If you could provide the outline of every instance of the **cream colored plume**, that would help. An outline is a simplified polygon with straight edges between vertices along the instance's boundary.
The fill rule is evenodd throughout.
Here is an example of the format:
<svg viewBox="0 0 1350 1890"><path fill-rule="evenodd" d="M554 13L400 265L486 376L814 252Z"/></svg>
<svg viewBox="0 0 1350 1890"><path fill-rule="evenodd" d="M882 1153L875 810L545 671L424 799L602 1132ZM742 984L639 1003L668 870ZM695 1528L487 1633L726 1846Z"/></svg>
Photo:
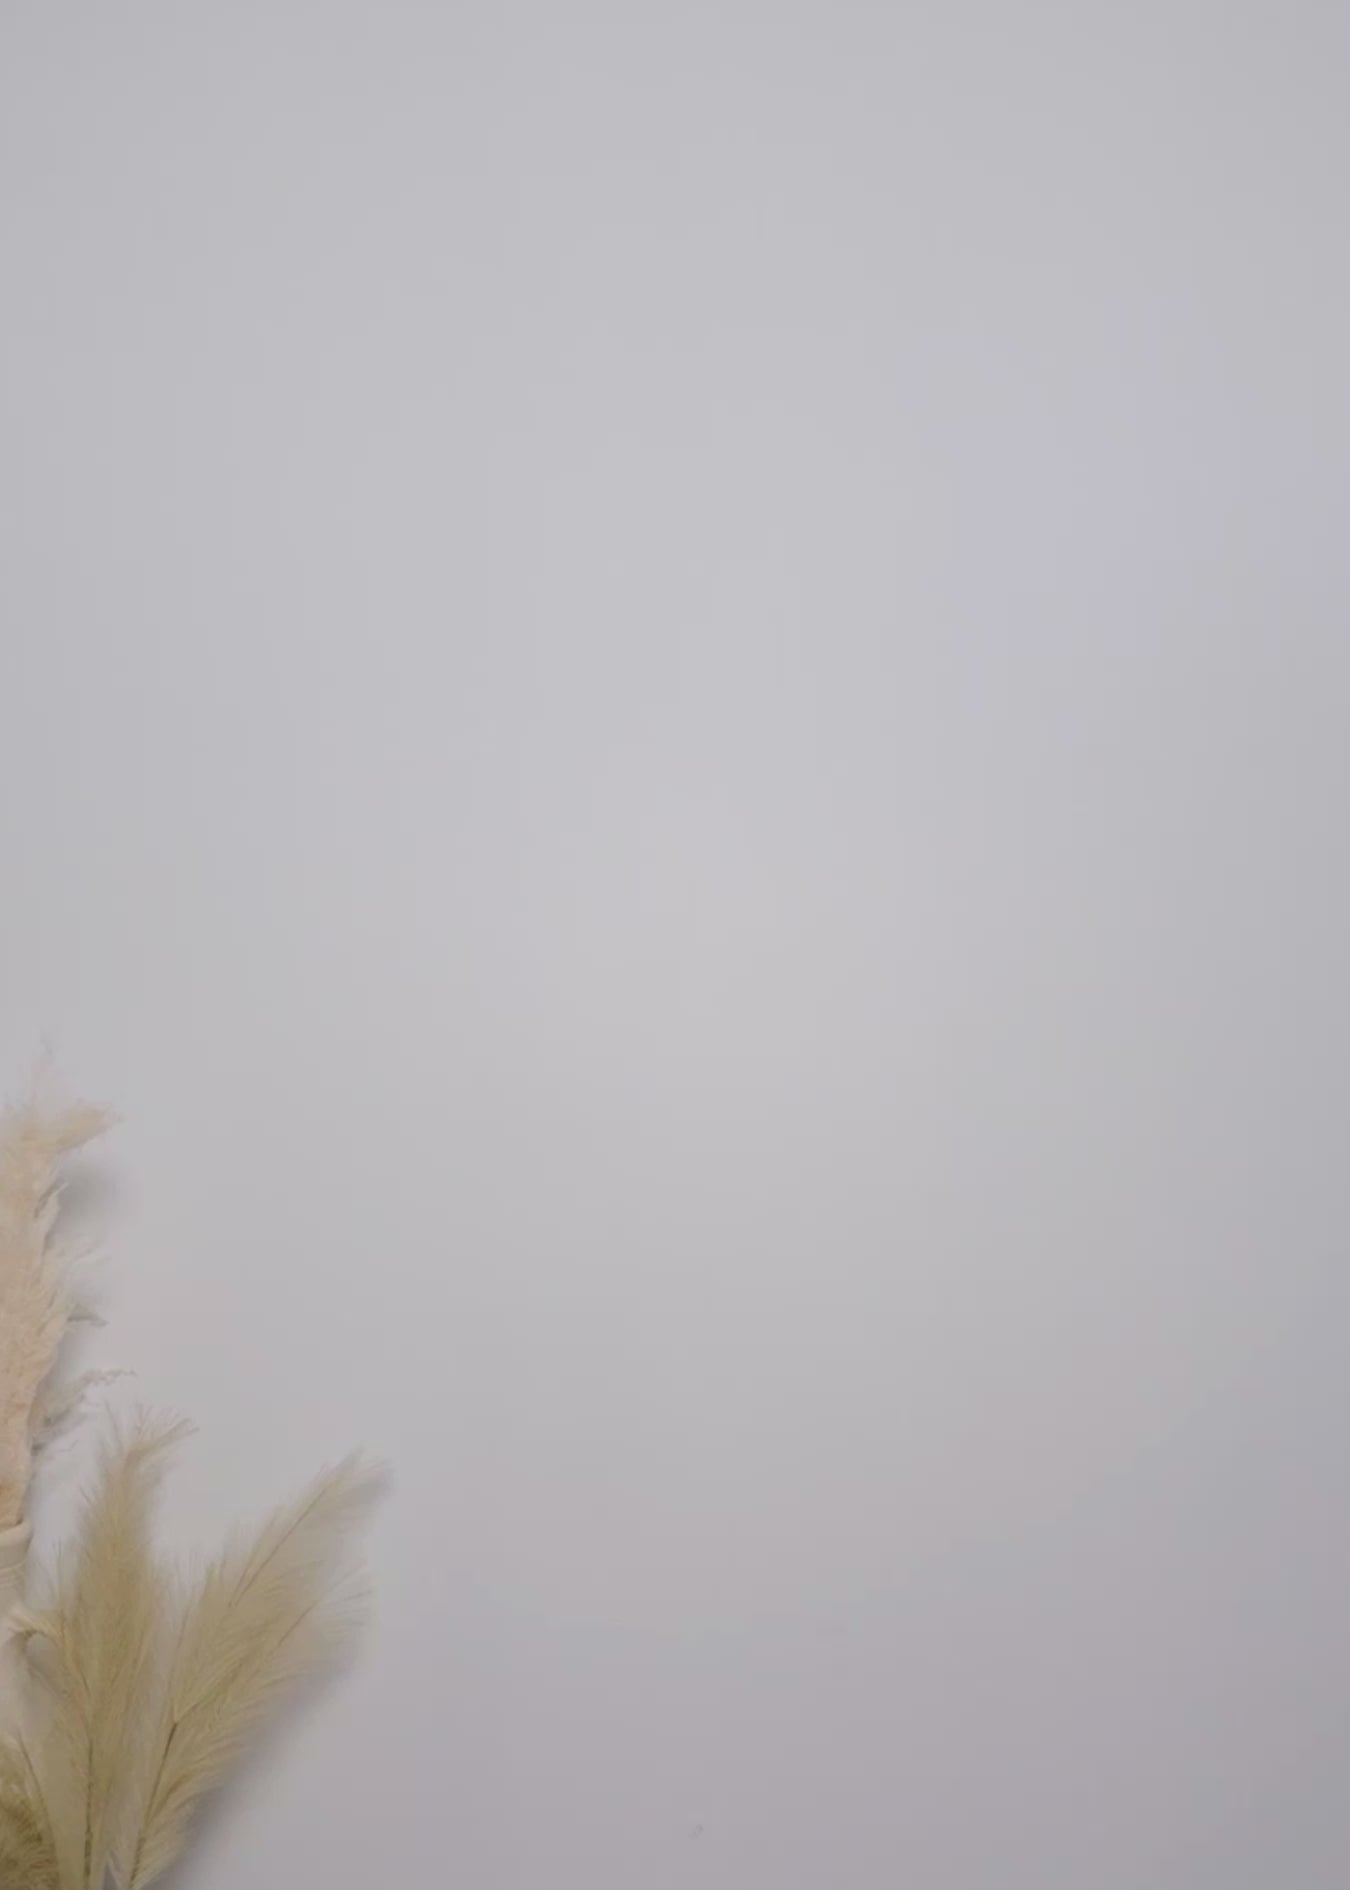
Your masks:
<svg viewBox="0 0 1350 1890"><path fill-rule="evenodd" d="M34 1449L51 1412L48 1402L50 1378L63 1337L79 1309L70 1292L67 1263L54 1241L61 1159L96 1136L107 1125L104 1113L85 1105L51 1109L36 1099L0 1115L0 1531L18 1524L23 1518Z"/></svg>
<svg viewBox="0 0 1350 1890"><path fill-rule="evenodd" d="M190 1835L194 1811L287 1691L332 1655L351 1619L341 1576L353 1524L375 1488L373 1472L350 1458L188 1581L162 1562L153 1544L153 1506L168 1452L185 1427L149 1418L109 1430L77 1530L45 1584L31 1575L21 1600L31 1529L26 1509L35 1448L71 1403L50 1397L53 1366L70 1321L79 1313L65 1259L53 1241L61 1159L105 1127L104 1115L88 1107L53 1109L36 1101L0 1116L0 1625L0 1890L144 1890L175 1862Z"/></svg>
<svg viewBox="0 0 1350 1890"><path fill-rule="evenodd" d="M13 1890L144 1890L177 1859L190 1833L193 1813L277 1704L336 1652L352 1619L340 1579L352 1525L375 1488L374 1474L352 1459L320 1478L304 1496L213 1562L194 1583L185 1585L159 1562L151 1543L151 1509L164 1454L183 1428L145 1419L107 1446L77 1541L50 1597L16 1611L12 1622L33 1678L35 1695L23 1728L0 1738L0 1887Z"/></svg>

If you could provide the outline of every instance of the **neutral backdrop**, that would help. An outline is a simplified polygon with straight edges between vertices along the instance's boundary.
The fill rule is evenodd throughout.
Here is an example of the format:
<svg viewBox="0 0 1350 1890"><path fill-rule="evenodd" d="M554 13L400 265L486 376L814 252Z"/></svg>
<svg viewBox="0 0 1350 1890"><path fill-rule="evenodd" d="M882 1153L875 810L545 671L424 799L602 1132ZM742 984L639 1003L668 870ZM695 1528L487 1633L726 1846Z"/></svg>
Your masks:
<svg viewBox="0 0 1350 1890"><path fill-rule="evenodd" d="M1350 899L1347 895L1350 12L1318 0L872 0L5 0L0 7L0 1058L11 1091L48 1041L68 1082L124 1116L83 1176L78 1213L107 1246L94 1359L200 1422L164 1519L171 1539L205 1540L355 1443L388 1457L396 1479L370 1539L380 1619L359 1667L298 1719L208 1826L183 1890L890 1890L1342 1890L1350 1874Z"/></svg>

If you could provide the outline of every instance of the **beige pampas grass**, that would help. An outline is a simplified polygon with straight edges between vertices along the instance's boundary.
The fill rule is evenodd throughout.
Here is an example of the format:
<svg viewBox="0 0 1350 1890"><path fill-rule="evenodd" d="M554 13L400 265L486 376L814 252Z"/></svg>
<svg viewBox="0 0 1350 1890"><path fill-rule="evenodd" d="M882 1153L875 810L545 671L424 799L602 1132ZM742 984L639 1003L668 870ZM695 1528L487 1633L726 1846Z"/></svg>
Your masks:
<svg viewBox="0 0 1350 1890"><path fill-rule="evenodd" d="M20 1738L10 1735L0 1741L0 1883L7 1890L60 1890L51 1832L45 1823L45 1810L34 1781L26 1748Z"/></svg>
<svg viewBox="0 0 1350 1890"><path fill-rule="evenodd" d="M165 1613L166 1582L150 1551L150 1512L166 1449L182 1431L141 1421L129 1438L115 1437L104 1446L99 1476L74 1549L59 1572L55 1593L46 1607L18 1610L13 1621L47 1697L33 1762L47 1829L51 1832L59 1884L99 1890L112 1846L112 1821L126 1792L124 1777L129 1742L137 1740L147 1695L153 1686Z"/></svg>
<svg viewBox="0 0 1350 1890"><path fill-rule="evenodd" d="M319 1479L298 1503L272 1517L250 1541L222 1555L211 1565L180 1611L152 1736L144 1744L137 1785L130 1800L117 1880L123 1890L142 1890L179 1856L196 1803L221 1780L251 1733L296 1684L327 1663L343 1641L351 1620L335 1584L349 1530L374 1490L374 1474L353 1458Z"/></svg>
<svg viewBox="0 0 1350 1890"><path fill-rule="evenodd" d="M47 1405L50 1378L62 1340L79 1308L70 1290L67 1263L53 1240L61 1159L102 1132L107 1120L102 1112L85 1105L48 1109L37 1098L0 1116L0 1530L16 1524L23 1515L35 1448L47 1419L56 1415Z"/></svg>
<svg viewBox="0 0 1350 1890"><path fill-rule="evenodd" d="M0 1742L0 1885L5 1890L100 1890L109 1878L121 1890L143 1890L179 1857L199 1801L222 1780L249 1737L299 1682L329 1662L352 1622L340 1580L350 1529L375 1489L375 1474L353 1458L319 1479L300 1501L270 1517L256 1533L216 1558L195 1583L185 1584L162 1565L151 1548L150 1513L166 1452L184 1428L145 1419L107 1445L74 1549L45 1604L18 1609L13 1621L36 1684L31 1727Z"/></svg>
<svg viewBox="0 0 1350 1890"><path fill-rule="evenodd" d="M77 1529L43 1594L11 1611L9 1627L29 1684L0 1686L0 1890L144 1890L178 1859L190 1834L194 1812L278 1703L341 1648L353 1617L343 1577L353 1526L376 1488L376 1473L353 1457L319 1478L300 1498L221 1553L193 1580L165 1565L153 1546L153 1510L167 1458L186 1426L143 1416L127 1427L110 1427ZM50 1239L58 1158L99 1131L103 1118L88 1109L43 1115L30 1108L7 1116L0 1131L0 1482L11 1524L21 1522L45 1387L72 1307Z"/></svg>

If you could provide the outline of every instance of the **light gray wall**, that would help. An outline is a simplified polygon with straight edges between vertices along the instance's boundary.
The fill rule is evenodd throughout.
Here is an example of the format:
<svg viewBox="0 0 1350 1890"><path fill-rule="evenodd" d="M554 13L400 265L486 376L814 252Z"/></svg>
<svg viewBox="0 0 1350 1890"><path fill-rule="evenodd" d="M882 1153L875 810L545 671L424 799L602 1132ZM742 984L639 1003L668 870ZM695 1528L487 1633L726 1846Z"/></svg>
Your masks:
<svg viewBox="0 0 1350 1890"><path fill-rule="evenodd" d="M209 1830L193 1886L614 1890L1342 1890L1350 1871L1350 1347L1347 1331L1347 610L1347 11L1308 0L1094 4L239 0L7 0L0 17L3 273L0 1051L15 1083L45 1032L71 1078L126 1114L104 1155L108 1330L94 1350L201 1420L167 1526L209 1532L355 1441L386 1453L399 1479L377 1531L379 1643Z"/></svg>

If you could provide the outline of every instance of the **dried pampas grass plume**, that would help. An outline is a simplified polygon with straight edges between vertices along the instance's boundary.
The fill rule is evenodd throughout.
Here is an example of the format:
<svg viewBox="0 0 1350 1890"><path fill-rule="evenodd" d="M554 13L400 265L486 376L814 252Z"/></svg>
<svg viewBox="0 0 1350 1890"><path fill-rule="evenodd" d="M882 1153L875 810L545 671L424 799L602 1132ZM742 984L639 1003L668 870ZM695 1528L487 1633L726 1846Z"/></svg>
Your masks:
<svg viewBox="0 0 1350 1890"><path fill-rule="evenodd" d="M141 1746L140 1764L127 1805L115 1876L122 1890L142 1890L176 1860L186 1841L197 1802L220 1782L252 1733L299 1683L326 1666L343 1647L356 1620L354 1601L343 1595L340 1579L350 1531L378 1487L378 1472L354 1457L319 1478L301 1500L271 1517L254 1536L222 1554L181 1604L153 1728Z"/></svg>
<svg viewBox="0 0 1350 1890"><path fill-rule="evenodd" d="M41 1593L11 1609L7 1623L9 1671L0 1684L0 1890L145 1890L177 1860L190 1836L194 1812L275 1707L342 1647L358 1616L346 1578L352 1530L382 1480L374 1467L350 1457L189 1578L162 1561L152 1541L155 1502L168 1457L187 1427L148 1415L108 1430L75 1533ZM0 1590L20 1573L29 1535L25 1503L52 1365L75 1306L51 1239L59 1159L97 1134L106 1120L95 1110L42 1111L35 1103L0 1119L0 1549L10 1556Z"/></svg>
<svg viewBox="0 0 1350 1890"><path fill-rule="evenodd" d="M158 1660L168 1585L151 1552L150 1517L166 1450L184 1430L141 1419L128 1436L115 1433L103 1446L97 1482L86 1505L72 1554L66 1556L47 1604L16 1610L11 1622L41 1687L40 1716L34 1739L33 1767L41 1827L49 1833L59 1884L100 1890L112 1845L111 1820L125 1791L121 1779Z"/></svg>
<svg viewBox="0 0 1350 1890"><path fill-rule="evenodd" d="M81 1310L70 1288L68 1263L53 1239L59 1196L59 1166L63 1158L100 1134L109 1120L103 1112L83 1104L54 1109L37 1097L0 1115L0 1531L14 1526L23 1517L35 1450L47 1424L62 1415L48 1401L51 1374L68 1327Z"/></svg>
<svg viewBox="0 0 1350 1890"><path fill-rule="evenodd" d="M216 1558L194 1582L186 1582L157 1558L151 1540L152 1507L166 1456L186 1427L143 1417L107 1443L75 1543L46 1600L16 1609L11 1622L35 1685L27 1725L0 1736L0 1887L12 1890L144 1890L183 1852L199 1802L222 1781L250 1737L300 1682L327 1665L345 1643L358 1616L342 1582L352 1527L379 1486L376 1470L353 1458L319 1478L304 1496Z"/></svg>

